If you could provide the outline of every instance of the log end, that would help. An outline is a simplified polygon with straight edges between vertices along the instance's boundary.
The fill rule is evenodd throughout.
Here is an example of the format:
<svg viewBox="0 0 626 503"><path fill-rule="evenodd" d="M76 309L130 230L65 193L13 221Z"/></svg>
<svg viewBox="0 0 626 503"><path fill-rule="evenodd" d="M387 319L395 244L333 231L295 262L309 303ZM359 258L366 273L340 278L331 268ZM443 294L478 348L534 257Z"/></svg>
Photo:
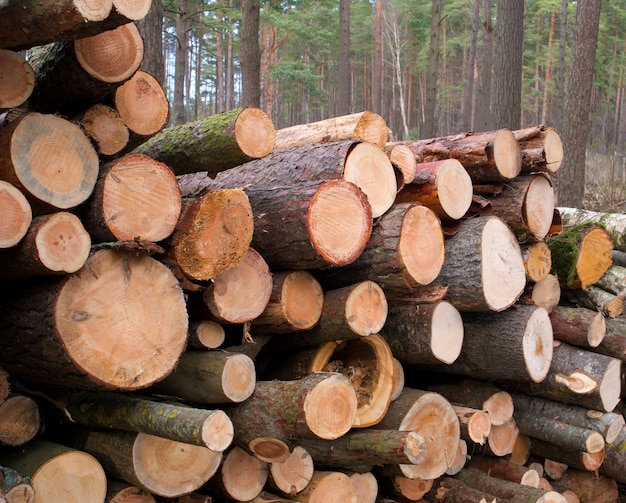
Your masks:
<svg viewBox="0 0 626 503"><path fill-rule="evenodd" d="M288 274L283 284L281 299L283 310L290 326L295 330L306 330L315 326L318 322L322 314L324 298L324 293L320 284L315 277L306 271L293 271Z"/></svg>
<svg viewBox="0 0 626 503"><path fill-rule="evenodd" d="M113 8L123 16L130 20L137 21L143 19L148 13L152 4L151 0L112 0Z"/></svg>
<svg viewBox="0 0 626 503"><path fill-rule="evenodd" d="M522 166L522 158L521 149L517 140L513 132L507 129L501 129L496 134L493 144L493 155L496 165L498 171L501 176L506 179L512 179L520 174Z"/></svg>
<svg viewBox="0 0 626 503"><path fill-rule="evenodd" d="M546 128L545 132L544 147L546 162L546 166L550 173L556 173L561 166L564 153L561 138L558 132L552 128Z"/></svg>
<svg viewBox="0 0 626 503"><path fill-rule="evenodd" d="M254 362L251 358L243 354L236 353L229 356L222 373L222 386L224 395L233 403L238 403L242 402L251 396L254 391L256 383L256 374Z"/></svg>
<svg viewBox="0 0 626 503"><path fill-rule="evenodd" d="M473 187L471 177L460 162L455 159L448 159L443 162L438 171L436 184L439 201L443 211L448 218L454 220L462 218L469 209L472 202L473 194Z"/></svg>
<svg viewBox="0 0 626 503"><path fill-rule="evenodd" d="M247 107L240 112L235 122L235 138L242 152L246 155L253 159L262 158L269 154L274 148L276 141L276 130L271 120L267 114L261 110L255 107Z"/></svg>
<svg viewBox="0 0 626 503"><path fill-rule="evenodd" d="M205 445L210 449L217 452L222 452L230 446L234 437L234 428L232 422L229 417L224 411L216 410L207 418L202 427L202 438Z"/></svg>
<svg viewBox="0 0 626 503"><path fill-rule="evenodd" d="M371 281L365 281L358 284L352 289L345 302L345 318L351 330L356 334L363 336L367 336L376 334L384 327L388 312L388 306L385 294L379 285Z"/></svg>
<svg viewBox="0 0 626 503"><path fill-rule="evenodd" d="M0 73L3 77L0 83L0 110L18 107L25 103L32 93L35 83L35 78L33 69L23 55L17 52L6 49L0 49Z"/></svg>
<svg viewBox="0 0 626 503"><path fill-rule="evenodd" d="M585 288L596 283L612 264L612 259L611 252L615 246L608 232L602 226L593 226L589 231L584 234L580 245L578 259L576 265L576 272L577 280L574 286Z"/></svg>
<svg viewBox="0 0 626 503"><path fill-rule="evenodd" d="M283 441L277 438L269 437L257 437L248 442L248 448L253 455L260 460L269 463L281 463L287 460L290 456L289 446Z"/></svg>
<svg viewBox="0 0 626 503"><path fill-rule="evenodd" d="M523 337L522 345L526 367L529 377L535 382L540 382L544 380L548 374L552 360L553 348L553 332L549 314L544 308L538 307L533 312L527 322Z"/></svg>
<svg viewBox="0 0 626 503"><path fill-rule="evenodd" d="M27 199L20 190L6 181L0 180L0 212L2 215L0 222L0 248L9 248L17 245L26 234L32 221L32 211Z"/></svg>
<svg viewBox="0 0 626 503"><path fill-rule="evenodd" d="M280 491L286 494L296 494L304 490L311 480L314 472L314 463L310 455L305 449L297 445L284 461L274 462L270 465L270 472L273 481Z"/></svg>
<svg viewBox="0 0 626 503"><path fill-rule="evenodd" d="M389 136L389 129L386 124L384 119L378 114L368 111L364 111L361 115L357 123L354 128L354 138L377 145L380 149L384 150Z"/></svg>
<svg viewBox="0 0 626 503"><path fill-rule="evenodd" d="M531 298L533 302L536 306L545 308L549 313L559 304L561 296L561 289L558 277L552 274L548 274L544 279L534 284L532 289Z"/></svg>
<svg viewBox="0 0 626 503"><path fill-rule="evenodd" d="M40 229L35 238L39 258L42 264L50 271L57 273L73 273L82 268L89 256L91 249L91 238L85 229L80 219L73 214L65 211L60 211L50 215Z"/></svg>
<svg viewBox="0 0 626 503"><path fill-rule="evenodd" d="M551 267L551 253L549 247L545 241L540 241L526 246L524 252L524 263L527 276L529 280L537 284L547 278L550 273Z"/></svg>
<svg viewBox="0 0 626 503"><path fill-rule="evenodd" d="M599 390L603 408L607 412L612 412L619 403L621 395L621 368L622 364L621 360L614 358L610 358L610 360L605 371Z"/></svg>
<svg viewBox="0 0 626 503"><path fill-rule="evenodd" d="M96 145L99 153L104 156L111 156L119 152L128 144L129 138L129 130L118 112L114 109L106 105L98 103L89 108L84 114L81 123L88 137L92 139Z"/></svg>
<svg viewBox="0 0 626 503"><path fill-rule="evenodd" d="M505 456L513 453L519 432L517 425L514 419L510 419L509 421L501 425L492 425L491 431L487 439L487 443L494 456Z"/></svg>
<svg viewBox="0 0 626 503"><path fill-rule="evenodd" d="M402 173L403 183L408 184L412 183L415 179L417 166L417 160L415 155L409 146L402 144L395 144L388 153L391 163Z"/></svg>
<svg viewBox="0 0 626 503"><path fill-rule="evenodd" d="M74 0L73 5L83 17L87 21L101 21L105 19L110 15L112 7L112 0Z"/></svg>
<svg viewBox="0 0 626 503"><path fill-rule="evenodd" d="M453 305L446 301L442 301L437 304L433 313L432 320L431 339L430 343L433 356L443 363L452 364L460 355L463 343L464 335L464 328L462 318L459 312Z"/></svg>
<svg viewBox="0 0 626 503"><path fill-rule="evenodd" d="M532 176L532 179L526 191L524 206L524 220L534 239L541 242L548 234L552 225L555 206L554 189L550 180L544 175L538 174Z"/></svg>

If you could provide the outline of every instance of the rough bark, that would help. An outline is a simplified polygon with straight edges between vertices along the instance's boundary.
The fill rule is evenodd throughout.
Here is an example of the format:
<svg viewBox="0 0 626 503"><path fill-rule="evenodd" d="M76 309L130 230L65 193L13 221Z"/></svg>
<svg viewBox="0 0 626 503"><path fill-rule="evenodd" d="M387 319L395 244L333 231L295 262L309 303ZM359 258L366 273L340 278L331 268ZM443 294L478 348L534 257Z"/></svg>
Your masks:
<svg viewBox="0 0 626 503"><path fill-rule="evenodd" d="M559 212L564 226L571 227L594 223L601 224L609 234L616 250L626 251L626 215L619 213L598 212L580 208L558 207Z"/></svg>
<svg viewBox="0 0 626 503"><path fill-rule="evenodd" d="M580 307L598 311L602 313L609 319L619 317L624 311L625 295L615 295L599 287L594 284L582 289L566 290L563 292L566 299Z"/></svg>
<svg viewBox="0 0 626 503"><path fill-rule="evenodd" d="M519 143L522 155L522 173L543 172L553 174L557 172L561 166L563 158L563 147L560 135L554 128L539 125L519 130L512 131Z"/></svg>
<svg viewBox="0 0 626 503"><path fill-rule="evenodd" d="M594 285L616 295L626 296L626 267L612 263L602 276ZM613 249L611 252L613 258Z"/></svg>
<svg viewBox="0 0 626 503"><path fill-rule="evenodd" d="M590 348L597 347L602 341L606 332L606 320L602 314L596 311L585 308L576 307L572 308L564 306L556 306L550 314L550 319L553 329L553 334L555 339L567 342L576 346Z"/></svg>
<svg viewBox="0 0 626 503"><path fill-rule="evenodd" d="M301 503L358 503L358 495L348 475L338 472L316 470L314 473L310 482L304 490L293 496L294 501Z"/></svg>
<svg viewBox="0 0 626 503"><path fill-rule="evenodd" d="M0 223L0 248L10 248L18 244L26 234L32 221L32 210L28 201L24 195L19 189L8 182L0 179L0 209L3 215L2 221Z"/></svg>

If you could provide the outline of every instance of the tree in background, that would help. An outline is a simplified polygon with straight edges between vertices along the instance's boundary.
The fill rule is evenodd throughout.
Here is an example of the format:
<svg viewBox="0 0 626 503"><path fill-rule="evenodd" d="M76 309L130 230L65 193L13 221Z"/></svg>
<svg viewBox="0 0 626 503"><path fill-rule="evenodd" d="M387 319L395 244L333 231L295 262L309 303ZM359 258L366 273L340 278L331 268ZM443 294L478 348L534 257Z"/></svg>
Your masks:
<svg viewBox="0 0 626 503"><path fill-rule="evenodd" d="M339 46L338 69L338 84L337 115L346 115L350 113L351 109L351 79L350 56L350 0L339 0Z"/></svg>
<svg viewBox="0 0 626 503"><path fill-rule="evenodd" d="M165 73L163 55L163 24L164 10L162 0L152 0L150 9L146 17L137 23L144 42L144 57L140 68L154 77L159 83L163 84L165 79Z"/></svg>
<svg viewBox="0 0 626 503"><path fill-rule="evenodd" d="M420 137L424 138L430 138L434 136L435 124L435 105L436 101L440 50L441 17L442 11L442 0L433 0L432 4L430 26L430 39L428 66L428 72L426 78L426 88L424 121Z"/></svg>
<svg viewBox="0 0 626 503"><path fill-rule="evenodd" d="M240 56L242 79L242 89L241 106L251 106L260 107L261 103L260 48L259 41L260 15L260 4L259 0L241 0L241 9L242 13L240 39L241 43Z"/></svg>

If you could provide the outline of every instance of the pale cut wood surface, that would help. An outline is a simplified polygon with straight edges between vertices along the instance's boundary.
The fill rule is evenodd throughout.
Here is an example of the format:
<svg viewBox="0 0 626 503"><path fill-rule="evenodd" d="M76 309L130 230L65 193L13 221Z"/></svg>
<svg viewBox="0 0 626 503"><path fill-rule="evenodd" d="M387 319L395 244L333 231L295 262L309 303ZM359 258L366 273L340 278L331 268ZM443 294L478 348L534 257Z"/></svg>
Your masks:
<svg viewBox="0 0 626 503"><path fill-rule="evenodd" d="M0 207L3 217L0 221L0 248L9 248L16 245L25 236L32 221L32 210L26 198L20 190L8 182L0 179Z"/></svg>

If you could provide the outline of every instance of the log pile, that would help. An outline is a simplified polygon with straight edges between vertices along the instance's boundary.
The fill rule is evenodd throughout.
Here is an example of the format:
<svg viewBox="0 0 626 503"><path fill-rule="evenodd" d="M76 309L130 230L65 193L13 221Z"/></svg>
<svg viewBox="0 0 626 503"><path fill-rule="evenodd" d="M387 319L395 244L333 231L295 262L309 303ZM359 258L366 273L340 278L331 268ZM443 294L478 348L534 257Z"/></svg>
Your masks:
<svg viewBox="0 0 626 503"><path fill-rule="evenodd" d="M626 479L626 437L622 407L622 363L626 358L626 319L621 314L626 288L626 252L620 218L555 207L552 179L560 167L563 152L557 131L541 126L391 143L383 119L370 111L276 131L269 117L256 108L238 109L176 127L166 127L170 107L159 83L140 69L142 40L133 22L146 14L150 2L59 0L49 10L1 8L0 67L17 65L24 73L0 102L6 111L0 129L0 254L3 258L0 332L6 342L0 356L0 501L135 502L407 502L616 502ZM107 42L126 51L103 73L88 57ZM33 47L32 66L10 51Z"/></svg>

